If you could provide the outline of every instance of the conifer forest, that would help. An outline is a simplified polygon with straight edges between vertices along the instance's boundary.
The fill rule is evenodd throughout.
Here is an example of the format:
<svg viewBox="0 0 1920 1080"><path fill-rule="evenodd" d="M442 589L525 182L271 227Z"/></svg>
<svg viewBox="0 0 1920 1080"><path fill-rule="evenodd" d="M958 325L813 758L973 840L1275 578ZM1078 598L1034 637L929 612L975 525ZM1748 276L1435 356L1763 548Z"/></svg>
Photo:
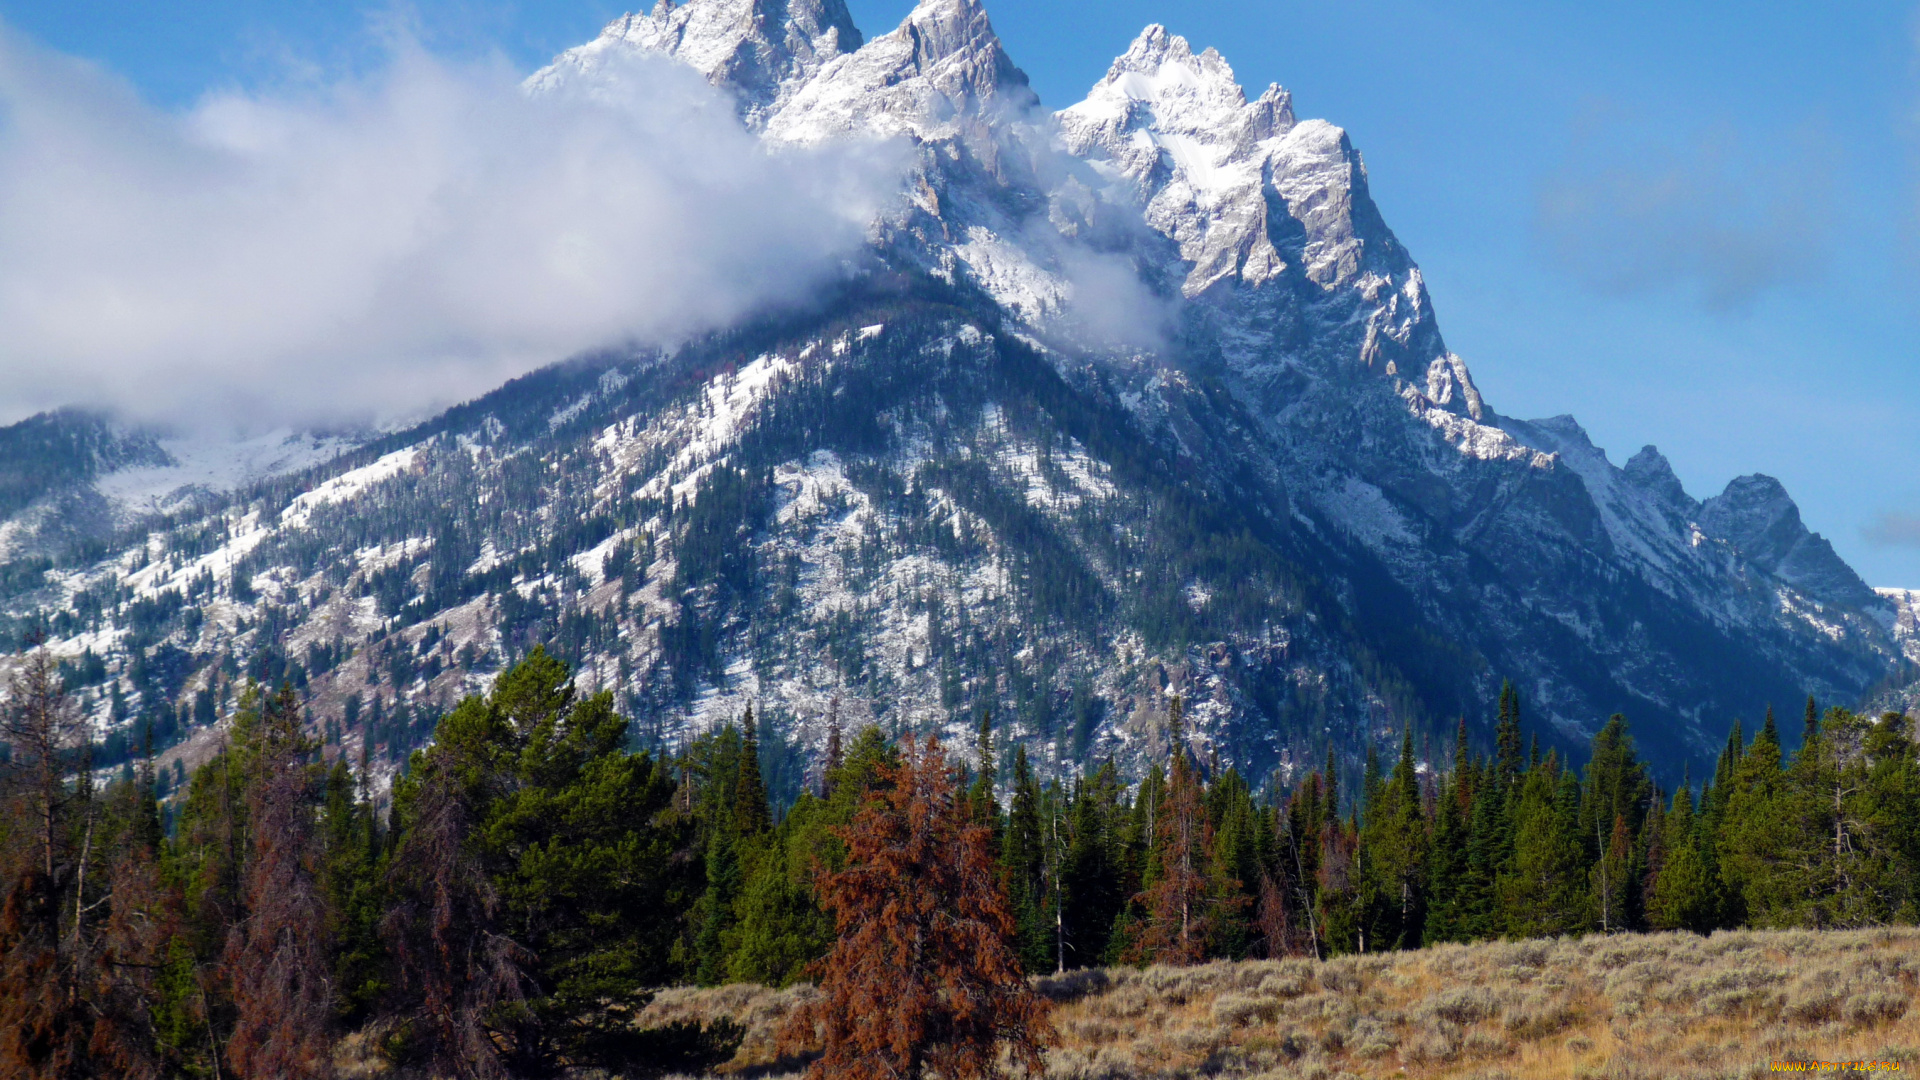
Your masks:
<svg viewBox="0 0 1920 1080"><path fill-rule="evenodd" d="M332 1047L346 1032L372 1032L384 1059L427 1076L541 1077L597 1066L627 1077L697 1071L730 1057L742 1034L729 1020L643 1025L635 1017L664 986L740 983L821 988L787 1023L780 1042L823 1076L989 1075L1006 1059L1037 1071L1052 1029L1027 977L1097 968L1374 954L1454 942L1742 928L1863 928L1920 919L1920 749L1901 714L1871 718L1808 703L1790 732L1770 713L1751 737L1735 723L1713 775L1663 791L1618 715L1599 730L1583 763L1540 752L1513 688L1501 692L1493 746L1475 746L1465 720L1444 754L1406 736L1349 776L1334 761L1292 783L1241 774L1191 752L1177 696L1167 702L1168 755L1136 780L1105 764L1043 783L1020 746L1002 754L991 712L979 712L976 746L836 729L826 757L788 805L772 804L753 711L669 754L635 749L610 695L577 693L564 663L538 649L445 715L379 805L361 763L304 734L292 687L246 689L223 746L165 801L147 759L104 780L46 651L31 653L11 687L0 855L0 1070L9 1076L277 1077L330 1075Z"/></svg>

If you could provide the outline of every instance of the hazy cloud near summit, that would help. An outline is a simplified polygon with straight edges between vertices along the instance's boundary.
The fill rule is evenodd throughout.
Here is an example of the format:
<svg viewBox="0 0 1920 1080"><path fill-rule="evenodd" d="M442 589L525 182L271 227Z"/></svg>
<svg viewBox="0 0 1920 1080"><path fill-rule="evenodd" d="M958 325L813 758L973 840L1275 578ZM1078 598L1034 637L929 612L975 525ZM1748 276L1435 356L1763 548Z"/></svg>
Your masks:
<svg viewBox="0 0 1920 1080"><path fill-rule="evenodd" d="M1679 291L1715 311L1742 310L1770 288L1817 278L1825 272L1830 234L1833 179L1826 163L1834 155L1827 139L1813 131L1771 137L1762 150L1729 129L1698 133L1683 142L1653 143L1641 126L1598 112L1585 119L1567 160L1537 187L1535 231L1551 257L1592 289L1612 295Z"/></svg>
<svg viewBox="0 0 1920 1080"><path fill-rule="evenodd" d="M83 62L44 50L0 28L0 410L10 414L71 402L114 406L138 417L177 421L212 415L263 423L398 415L477 394L513 375L588 348L630 341L665 341L718 325L766 303L799 298L833 274L864 241L868 222L895 190L905 160L896 147L849 145L769 154L737 121L726 98L679 64L638 59L590 91L526 95L506 64L453 65L404 47L378 76L301 95L216 94L181 116L148 108L121 82Z"/></svg>
<svg viewBox="0 0 1920 1080"><path fill-rule="evenodd" d="M1920 548L1920 515L1891 512L1884 512L1870 525L1863 529L1863 534L1868 543L1878 547L1895 547Z"/></svg>

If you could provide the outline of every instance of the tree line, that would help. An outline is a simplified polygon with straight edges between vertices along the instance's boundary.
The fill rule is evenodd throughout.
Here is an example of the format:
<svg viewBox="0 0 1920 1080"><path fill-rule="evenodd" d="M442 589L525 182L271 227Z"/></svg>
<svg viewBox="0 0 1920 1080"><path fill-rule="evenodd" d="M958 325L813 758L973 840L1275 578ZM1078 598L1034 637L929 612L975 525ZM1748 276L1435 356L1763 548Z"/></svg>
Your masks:
<svg viewBox="0 0 1920 1080"><path fill-rule="evenodd" d="M16 1076L325 1077L340 1033L359 1030L393 1060L447 1076L543 1076L590 1064L639 1075L724 1061L741 1037L728 1023L641 1028L636 1020L658 987L680 983L817 981L823 992L789 1024L782 1045L828 1072L868 1060L904 1076L925 1068L990 1068L1002 1044L1034 1063L1047 1021L1024 976L1076 967L1373 951L1488 938L1744 926L1858 926L1920 917L1920 755L1905 718L1808 709L1797 752L1787 754L1771 714L1750 742L1735 723L1713 777L1662 792L1618 715L1598 732L1583 768L1524 744L1517 693L1503 688L1491 753L1475 752L1463 719L1449 761L1423 760L1408 732L1390 769L1373 753L1350 792L1335 761L1290 782L1250 780L1191 751L1179 698L1167 701L1168 755L1131 784L1111 760L1079 776L1041 780L1021 745L1002 756L991 715L981 714L972 753L835 727L815 779L782 814L769 804L753 712L667 756L634 749L610 694L578 694L565 664L539 649L449 712L392 783L390 813L375 813L370 770L304 733L293 691L245 690L223 742L176 796L165 828L150 763L125 780L97 782L87 733L44 650L31 654L10 688L0 838L0 1070Z"/></svg>

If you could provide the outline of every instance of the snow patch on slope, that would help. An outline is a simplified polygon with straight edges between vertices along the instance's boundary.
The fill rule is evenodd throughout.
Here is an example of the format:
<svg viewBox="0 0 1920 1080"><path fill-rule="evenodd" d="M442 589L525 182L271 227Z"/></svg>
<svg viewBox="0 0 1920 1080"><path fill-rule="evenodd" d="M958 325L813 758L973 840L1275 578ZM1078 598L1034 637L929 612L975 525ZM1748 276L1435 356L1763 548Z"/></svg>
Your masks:
<svg viewBox="0 0 1920 1080"><path fill-rule="evenodd" d="M158 442L175 464L122 469L97 479L95 489L129 515L166 512L192 494L229 492L257 480L298 471L330 460L354 448L362 440L346 436L305 434L284 428L239 440L199 436L165 437Z"/></svg>

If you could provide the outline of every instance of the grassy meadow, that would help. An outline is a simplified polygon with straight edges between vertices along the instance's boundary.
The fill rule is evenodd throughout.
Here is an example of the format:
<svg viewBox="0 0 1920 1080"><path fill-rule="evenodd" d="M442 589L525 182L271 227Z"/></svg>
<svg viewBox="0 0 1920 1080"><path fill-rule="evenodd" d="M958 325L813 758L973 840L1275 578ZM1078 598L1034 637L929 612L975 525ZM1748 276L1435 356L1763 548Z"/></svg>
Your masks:
<svg viewBox="0 0 1920 1080"><path fill-rule="evenodd" d="M1084 970L1034 981L1053 1003L1058 1042L1048 1054L1048 1076L1060 1080L1203 1077L1320 1080L1343 1078L1605 1078L1661 1080L1758 1076L1777 1071L1772 1062L1887 1062L1904 1072L1920 1068L1920 929L1899 927L1854 931L1731 931L1704 937L1686 933L1637 934L1440 946L1414 951L1310 960L1218 962L1196 966ZM727 1016L747 1027L746 1037L722 1076L797 1078L806 1062L777 1055L773 1037L787 1011L810 989L739 985L666 990L648 1007L643 1024Z"/></svg>

